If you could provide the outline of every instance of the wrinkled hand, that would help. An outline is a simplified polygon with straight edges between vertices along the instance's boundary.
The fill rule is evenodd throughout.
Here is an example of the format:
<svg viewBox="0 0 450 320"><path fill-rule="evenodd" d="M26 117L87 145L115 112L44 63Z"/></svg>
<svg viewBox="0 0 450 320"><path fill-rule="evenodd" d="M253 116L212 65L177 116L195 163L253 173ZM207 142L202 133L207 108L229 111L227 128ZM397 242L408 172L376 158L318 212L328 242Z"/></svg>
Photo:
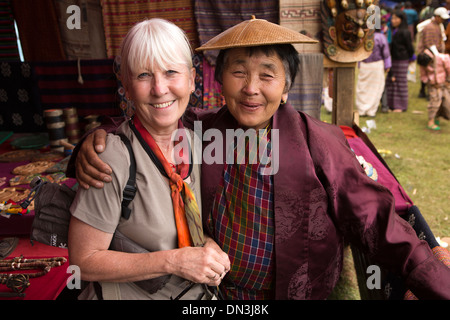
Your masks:
<svg viewBox="0 0 450 320"><path fill-rule="evenodd" d="M76 173L76 177L81 187L87 189L91 186L98 188L103 188L103 182L111 182L111 168L99 158L98 154L104 151L106 143L106 130L100 129L95 131L86 137L79 150L75 161Z"/></svg>
<svg viewBox="0 0 450 320"><path fill-rule="evenodd" d="M230 261L226 253L222 252L219 247L213 247L210 245L206 245L203 247L188 247L175 250L173 257L169 262L170 267L173 269L172 273L177 275L185 279L198 283L204 283L210 286L218 286L221 282L226 273L230 270Z"/></svg>

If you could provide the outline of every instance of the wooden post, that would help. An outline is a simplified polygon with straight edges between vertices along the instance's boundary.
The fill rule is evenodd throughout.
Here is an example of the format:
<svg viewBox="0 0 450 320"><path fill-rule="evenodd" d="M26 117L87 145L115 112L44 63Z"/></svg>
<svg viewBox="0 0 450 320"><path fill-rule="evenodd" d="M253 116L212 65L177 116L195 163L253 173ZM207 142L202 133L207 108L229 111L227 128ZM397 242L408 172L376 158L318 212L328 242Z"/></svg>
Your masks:
<svg viewBox="0 0 450 320"><path fill-rule="evenodd" d="M352 127L353 123L353 115L355 92L355 71L356 63L340 63L329 60L327 57L324 57L324 67L333 68L333 100L332 119L332 123L338 125L343 125Z"/></svg>

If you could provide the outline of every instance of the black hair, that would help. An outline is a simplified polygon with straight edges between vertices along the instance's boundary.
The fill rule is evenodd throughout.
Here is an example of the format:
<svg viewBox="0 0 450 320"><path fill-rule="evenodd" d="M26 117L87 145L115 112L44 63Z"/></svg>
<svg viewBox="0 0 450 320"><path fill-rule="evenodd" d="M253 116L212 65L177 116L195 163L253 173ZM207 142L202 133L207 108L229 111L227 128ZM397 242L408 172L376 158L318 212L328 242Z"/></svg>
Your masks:
<svg viewBox="0 0 450 320"><path fill-rule="evenodd" d="M284 66L286 74L289 75L289 79L286 79L288 86L286 87L286 91L289 91L293 84L299 67L300 60L297 51L292 44L277 44L273 45L268 45L249 47L245 47L249 57L257 53L262 53L269 56L275 53L279 56ZM224 49L219 52L219 54L216 60L215 80L221 84L222 84L222 76L226 61L226 55L229 49Z"/></svg>
<svg viewBox="0 0 450 320"><path fill-rule="evenodd" d="M400 29L408 29L407 18L405 12L401 10L396 10L391 14L394 15L395 15L401 19L401 23L400 24L398 27Z"/></svg>

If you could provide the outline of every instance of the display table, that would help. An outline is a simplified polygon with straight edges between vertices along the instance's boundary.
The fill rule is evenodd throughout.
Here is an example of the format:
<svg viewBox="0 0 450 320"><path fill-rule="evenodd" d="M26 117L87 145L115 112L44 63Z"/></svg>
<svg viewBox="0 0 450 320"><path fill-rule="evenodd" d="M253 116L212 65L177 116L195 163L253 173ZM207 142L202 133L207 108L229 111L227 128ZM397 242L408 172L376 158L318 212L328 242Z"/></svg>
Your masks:
<svg viewBox="0 0 450 320"><path fill-rule="evenodd" d="M31 278L29 287L24 290L25 296L23 297L0 297L0 300L55 300L66 286L67 280L72 274L67 272L70 264L68 258L68 250L63 248L58 248L46 245L38 242L34 242L33 246L28 238L21 237L17 246L8 257L3 260L4 261L22 256L29 259L44 258L63 257L67 259L67 261L61 266L51 268L47 274L36 278ZM13 291L4 285L0 285L0 295L3 293L10 293ZM36 270L25 270L21 271L13 271L15 272L0 271L0 273L27 273L36 272Z"/></svg>
<svg viewBox="0 0 450 320"><path fill-rule="evenodd" d="M13 251L9 253L7 257L0 261L3 263L11 259L21 257L28 259L36 259L62 257L67 260L63 265L52 267L49 272L41 276L29 279L30 284L24 291L24 297L4 297L14 292L4 284L0 284L0 300L55 300L61 292L66 286L67 280L71 275L71 273L67 273L69 265L67 248L60 248L49 246L38 242L30 243L30 236L31 228L34 218L34 210L29 210L29 213L19 214L0 215L0 240L7 238L17 238L18 242ZM12 172L14 168L30 163L34 159L21 159L21 161L4 161L0 162L0 177L4 183L0 186L0 190L5 195L5 188L15 188L22 190L30 189L29 183L10 186L9 180L17 175ZM14 134L0 142L0 155L4 155L12 151L21 150L15 147L16 142L23 137L30 136L25 134ZM0 270L0 274L19 273L35 273L43 270L38 268L33 270L18 270L14 271ZM40 155L45 155L51 151L48 146L38 147L35 151ZM68 179L60 182L72 187L76 184L76 179ZM58 164L58 160L51 160Z"/></svg>

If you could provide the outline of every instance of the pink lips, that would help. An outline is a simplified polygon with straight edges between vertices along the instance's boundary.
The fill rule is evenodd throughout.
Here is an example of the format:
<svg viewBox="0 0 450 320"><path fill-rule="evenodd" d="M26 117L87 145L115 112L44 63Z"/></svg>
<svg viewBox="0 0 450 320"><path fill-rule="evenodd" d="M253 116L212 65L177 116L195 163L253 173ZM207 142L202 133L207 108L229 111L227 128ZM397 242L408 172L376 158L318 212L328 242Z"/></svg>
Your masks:
<svg viewBox="0 0 450 320"><path fill-rule="evenodd" d="M257 110L258 109L263 105L259 104L245 102L241 102L240 104L243 109L246 110L253 112Z"/></svg>

